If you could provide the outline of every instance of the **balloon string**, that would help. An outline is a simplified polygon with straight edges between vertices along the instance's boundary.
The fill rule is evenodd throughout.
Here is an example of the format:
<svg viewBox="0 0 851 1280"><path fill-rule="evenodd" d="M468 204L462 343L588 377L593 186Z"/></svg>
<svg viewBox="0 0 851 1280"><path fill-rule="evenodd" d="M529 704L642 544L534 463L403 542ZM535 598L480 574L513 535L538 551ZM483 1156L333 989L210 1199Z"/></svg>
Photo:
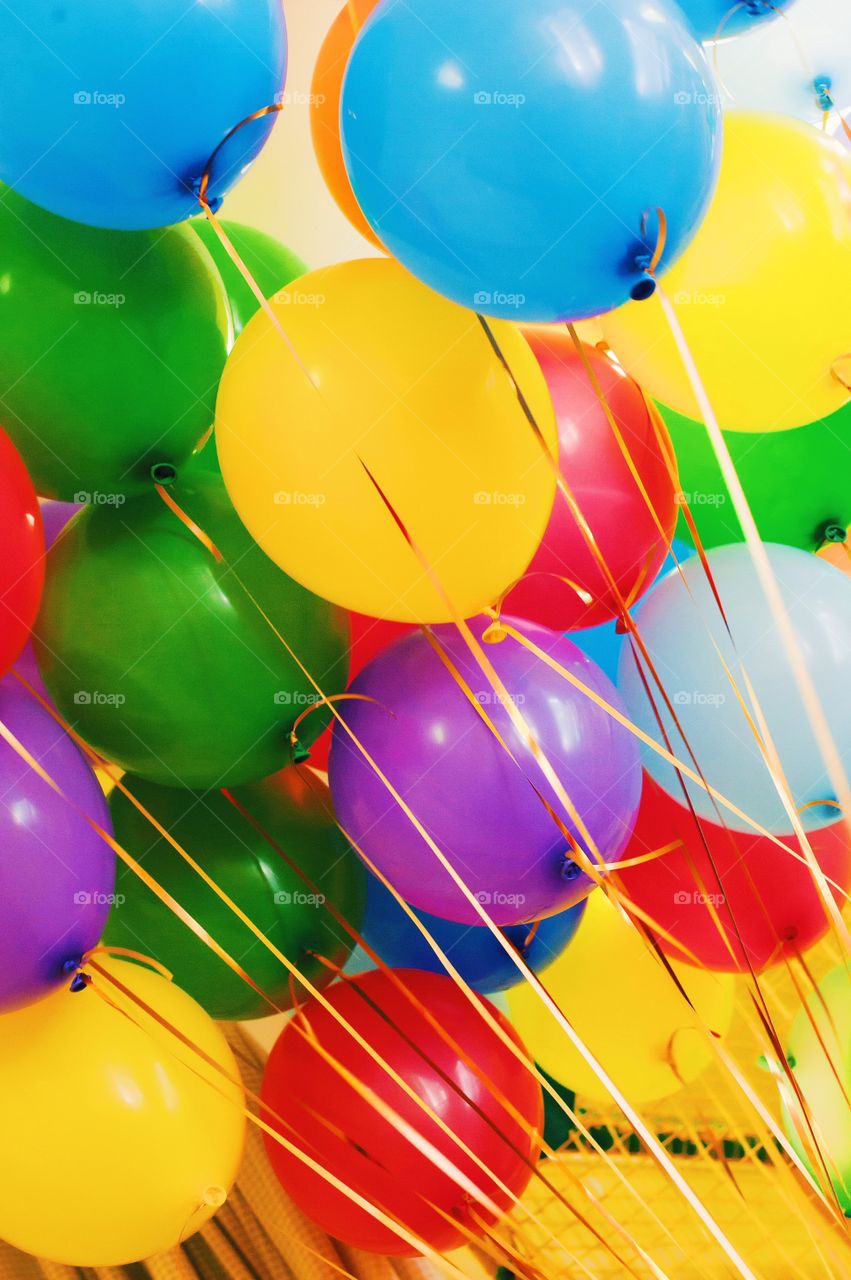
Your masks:
<svg viewBox="0 0 851 1280"><path fill-rule="evenodd" d="M839 753L805 660L744 490L674 309L661 285L658 292L664 313L694 394L699 403L712 447L728 488L756 572L777 627L812 729L840 804L846 829L851 836L851 793ZM790 798L787 810L836 933L843 943L846 954L851 947L851 937L834 900L818 861L813 852Z"/></svg>
<svg viewBox="0 0 851 1280"><path fill-rule="evenodd" d="M505 939L451 864L433 842L410 809L333 705L331 711L397 802L462 892L470 905L483 921L564 1031L591 1070L595 1072L603 1085L646 1144L651 1154L661 1166L733 1264L747 1280L755 1280L753 1274L715 1220L679 1172L667 1153L637 1112L574 1030L558 1006L533 972ZM322 692L280 633L275 629L284 646L317 691ZM243 584L246 594L251 594ZM258 609L262 608L255 599Z"/></svg>
<svg viewBox="0 0 851 1280"><path fill-rule="evenodd" d="M212 540L180 506L162 483L155 482L154 488L162 500L193 536L197 538L208 552L220 564L223 559L222 554Z"/></svg>

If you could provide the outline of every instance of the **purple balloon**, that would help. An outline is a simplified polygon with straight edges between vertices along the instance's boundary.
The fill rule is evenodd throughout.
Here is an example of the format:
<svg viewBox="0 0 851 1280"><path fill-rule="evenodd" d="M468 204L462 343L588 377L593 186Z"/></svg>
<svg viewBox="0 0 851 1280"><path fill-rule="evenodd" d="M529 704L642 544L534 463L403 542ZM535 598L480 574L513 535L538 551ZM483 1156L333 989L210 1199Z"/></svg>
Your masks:
<svg viewBox="0 0 851 1280"><path fill-rule="evenodd" d="M73 806L77 805L108 831L112 831L107 806L96 777L72 739L12 676L0 682L0 720L60 787L68 802L54 792L4 738L0 738L0 1013L34 1003L71 978L65 971L66 962L75 961L99 942L113 898L116 855Z"/></svg>
<svg viewBox="0 0 851 1280"><path fill-rule="evenodd" d="M546 780L456 627L444 624L431 630L513 753L514 764L421 631L411 634L382 651L355 679L350 690L376 701L345 701L337 705L340 714L495 922L504 925L546 917L586 897L593 883L571 858L570 844L542 802L541 795L578 840L576 825ZM631 835L640 797L641 773L638 750L632 735L542 660L511 637L485 647L486 654L551 764L604 859L615 861ZM408 901L434 915L464 923L481 923L475 911L341 726L335 727L330 757L330 782L337 815L344 829ZM620 711L624 706L609 679L573 642L545 627L510 619L516 629ZM480 640L488 622L477 620L469 624Z"/></svg>

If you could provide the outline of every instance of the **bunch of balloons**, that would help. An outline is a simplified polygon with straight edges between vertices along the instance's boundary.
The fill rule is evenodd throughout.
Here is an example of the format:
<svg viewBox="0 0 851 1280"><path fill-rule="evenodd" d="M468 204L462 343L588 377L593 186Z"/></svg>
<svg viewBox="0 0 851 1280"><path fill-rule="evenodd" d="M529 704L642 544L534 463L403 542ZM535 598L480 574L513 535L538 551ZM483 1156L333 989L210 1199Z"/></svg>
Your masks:
<svg viewBox="0 0 851 1280"><path fill-rule="evenodd" d="M851 890L851 847L843 772L851 763L851 578L813 552L846 541L851 330L851 154L838 140L851 89L841 55L847 24L829 25L820 0L464 0L349 0L332 24L314 69L311 130L326 185L373 255L313 269L275 237L217 214L286 107L287 34L280 0L127 0L119 6L11 0L0 8L9 71L0 83L0 1012L0 1237L72 1267L124 1265L178 1244L222 1205L238 1172L248 1108L222 1022L289 1014L266 1069L260 1118L272 1167L297 1204L336 1239L379 1253L442 1252L497 1231L531 1179L542 1144L541 1066L584 1098L642 1106L675 1092L709 1066L732 1018L736 978L802 955L824 935ZM783 41L793 23L816 60L804 96ZM806 1087L819 1083L812 1034L797 1025L790 1046ZM829 980L833 1027L847 1041L847 994ZM510 1020L485 997L508 989ZM791 1110L797 1148L820 1176Z"/></svg>

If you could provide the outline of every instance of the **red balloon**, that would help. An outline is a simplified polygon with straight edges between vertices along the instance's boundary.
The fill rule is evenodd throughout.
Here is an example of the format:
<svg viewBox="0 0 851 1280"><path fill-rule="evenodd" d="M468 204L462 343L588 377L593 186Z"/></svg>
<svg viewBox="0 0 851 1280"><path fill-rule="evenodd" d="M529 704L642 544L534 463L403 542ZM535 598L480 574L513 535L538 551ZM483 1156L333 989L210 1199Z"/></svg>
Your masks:
<svg viewBox="0 0 851 1280"><path fill-rule="evenodd" d="M814 945L830 928L826 908L808 866L761 835L726 828L702 819L699 824L690 811L668 795L645 772L641 806L632 839L622 859L635 858L679 840L682 846L650 861L616 873L627 896L707 968L727 972L744 972L751 966L756 973ZM812 850L825 876L839 887L832 891L841 908L843 891L851 890L851 848L843 822L808 833ZM661 948L678 961L690 959L677 946L658 935ZM799 855L802 851L796 837L783 836L784 842Z"/></svg>
<svg viewBox="0 0 851 1280"><path fill-rule="evenodd" d="M349 1085L321 1055L301 1028L306 1016L316 1043L388 1104L504 1211L512 1205L494 1177L519 1196L529 1182L539 1150L543 1113L540 1085L477 1014L450 978L418 970L396 969L414 1003L378 970L334 985L324 993L333 1006L477 1156L494 1178L485 1173L387 1073L317 1001L311 1001L286 1026L269 1057L262 1089L263 1101L287 1122L286 1127L266 1113L265 1121L359 1194L437 1250L446 1252L469 1242L460 1225L479 1236L496 1218ZM331 1236L368 1251L395 1255L416 1253L411 1246L266 1135L267 1154L282 1185L303 1211ZM418 1007L422 1005L475 1063L483 1078L457 1057ZM479 997L516 1044L521 1043L510 1025L489 1002ZM532 1129L525 1129L498 1100L507 1098ZM437 1206L455 1221L446 1221L430 1204Z"/></svg>
<svg viewBox="0 0 851 1280"><path fill-rule="evenodd" d="M670 547L678 514L675 455L660 415L648 405L638 385L615 362L591 346L583 347L658 521L657 525L579 356L568 333L532 328L523 330L548 382L559 425L559 466L624 601L630 605L653 583ZM507 596L505 611L560 631L590 627L621 616L618 600L563 496L557 492L551 518L537 552L521 582Z"/></svg>
<svg viewBox="0 0 851 1280"><path fill-rule="evenodd" d="M0 676L8 670L23 650L37 615L43 587L45 546L42 520L34 488L20 455L4 431L0 429L0 575Z"/></svg>
<svg viewBox="0 0 851 1280"><path fill-rule="evenodd" d="M410 624L374 618L350 611L350 647L349 684L371 659L396 640L414 629ZM313 768L327 771L333 726L333 721L310 749L310 763Z"/></svg>

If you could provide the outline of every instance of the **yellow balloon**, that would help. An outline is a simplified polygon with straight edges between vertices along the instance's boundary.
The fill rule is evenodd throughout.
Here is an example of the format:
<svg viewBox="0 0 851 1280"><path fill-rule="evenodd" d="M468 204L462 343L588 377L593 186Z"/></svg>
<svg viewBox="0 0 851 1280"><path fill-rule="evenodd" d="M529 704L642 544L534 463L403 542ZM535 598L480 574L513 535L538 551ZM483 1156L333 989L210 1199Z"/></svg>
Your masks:
<svg viewBox="0 0 851 1280"><path fill-rule="evenodd" d="M836 376L851 348L851 154L831 137L790 118L731 111L725 115L724 144L719 185L706 218L686 251L660 281L674 308L721 427L732 430L765 432L796 427L832 414L848 402L848 390ZM657 295L646 301L632 302L599 320L606 339L630 374L654 397L688 417L703 420Z"/></svg>
<svg viewBox="0 0 851 1280"><path fill-rule="evenodd" d="M0 1237L24 1251L72 1266L115 1266L137 1261L173 1247L209 1219L225 1198L239 1167L244 1137L243 1093L97 975L95 979L120 1009L111 1008L92 988L75 993L65 989L32 1006L0 1016ZM102 966L237 1079L239 1070L219 1028L188 995L160 976L136 964L109 959ZM118 1010L126 1010L140 1027Z"/></svg>
<svg viewBox="0 0 851 1280"><path fill-rule="evenodd" d="M592 893L576 937L542 977L545 986L578 1035L631 1103L639 1105L667 1096L695 1078L712 1063L714 1055L703 1026L721 1037L728 1031L733 1014L734 977L672 963L672 967L698 1013L691 1010L662 965L648 949L636 929L599 890ZM511 1020L530 1052L545 1070L577 1093L591 1099L609 1101L611 1095L528 985L521 985L507 992Z"/></svg>
<svg viewBox="0 0 851 1280"><path fill-rule="evenodd" d="M295 358L267 315L260 310L242 332L227 362L217 404L216 441L224 479L236 509L256 541L284 571L320 596L367 615L409 622L449 621L453 615L422 563L426 563L460 615L469 617L491 604L525 571L544 533L555 493L555 472L522 409L517 392L475 315L424 287L394 261L384 258L346 262L300 277L271 300L276 315L299 357ZM556 423L547 384L521 332L504 321L488 322L551 452L557 457ZM391 512L395 512L423 559L412 550Z"/></svg>

